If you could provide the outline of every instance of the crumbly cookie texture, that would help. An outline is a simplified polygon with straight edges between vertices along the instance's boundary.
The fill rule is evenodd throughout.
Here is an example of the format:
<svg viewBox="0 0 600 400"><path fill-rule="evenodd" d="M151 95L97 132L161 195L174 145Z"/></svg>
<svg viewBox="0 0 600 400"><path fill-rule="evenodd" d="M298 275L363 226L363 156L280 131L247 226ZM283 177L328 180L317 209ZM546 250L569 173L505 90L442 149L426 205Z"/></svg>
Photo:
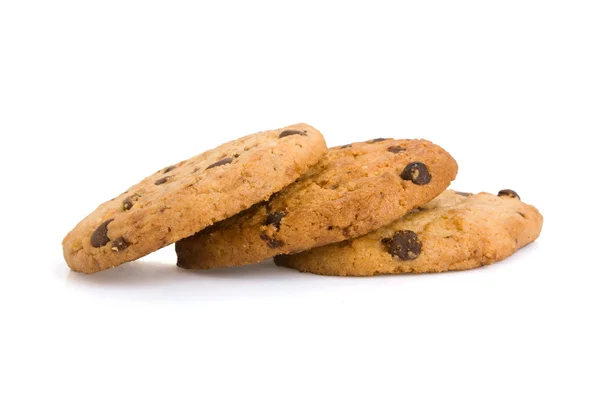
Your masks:
<svg viewBox="0 0 600 400"><path fill-rule="evenodd" d="M256 203L266 200L274 193L293 182L319 161L327 152L326 142L320 132L307 124L297 124L280 129L261 132L232 141L184 161L163 168L113 199L104 203L79 223L63 240L64 259L72 270L88 273L97 272L138 258L191 235L217 222L232 216Z"/></svg>
<svg viewBox="0 0 600 400"><path fill-rule="evenodd" d="M366 276L389 274L437 272L471 269L501 260L511 255L524 246L536 240L541 232L543 217L535 207L521 202L515 191L502 189L497 196L487 193L473 194L448 190L430 202L388 225L359 238L312 249L302 253L275 257L275 264L297 269L301 271L324 275L351 276Z"/></svg>
<svg viewBox="0 0 600 400"><path fill-rule="evenodd" d="M268 201L256 205L249 210L208 228L191 237L177 243L178 265L185 268L206 269L218 267L237 266L261 261L278 254L294 253L360 236L389 223L416 207L429 201L442 192L456 176L458 167L452 156L440 147L426 140L397 140L384 138L332 148L324 158L297 181L276 194Z"/></svg>

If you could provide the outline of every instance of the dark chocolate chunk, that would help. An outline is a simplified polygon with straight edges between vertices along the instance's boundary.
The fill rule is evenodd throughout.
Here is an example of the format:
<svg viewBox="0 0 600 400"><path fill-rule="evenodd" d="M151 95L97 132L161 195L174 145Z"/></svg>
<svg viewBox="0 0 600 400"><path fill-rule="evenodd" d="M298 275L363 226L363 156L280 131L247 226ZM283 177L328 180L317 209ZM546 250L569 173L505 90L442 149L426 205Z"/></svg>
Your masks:
<svg viewBox="0 0 600 400"><path fill-rule="evenodd" d="M102 223L91 235L90 242L93 247L102 247L106 245L110 240L107 235L108 231L108 224L112 222L115 219L109 219Z"/></svg>
<svg viewBox="0 0 600 400"><path fill-rule="evenodd" d="M113 241L112 246L112 250L117 252L125 249L129 246L130 242L129 244L123 237L119 237L119 238Z"/></svg>
<svg viewBox="0 0 600 400"><path fill-rule="evenodd" d="M137 193L130 196L129 196L122 201L122 206L124 211L126 211L130 210L133 206L135 201L141 196Z"/></svg>
<svg viewBox="0 0 600 400"><path fill-rule="evenodd" d="M431 176L428 171L426 165L420 162L412 162L406 166L400 176L403 180L411 180L414 184L421 185L428 184L431 180Z"/></svg>
<svg viewBox="0 0 600 400"><path fill-rule="evenodd" d="M276 212L269 213L267 216L265 224L268 225L272 225L277 229L279 229L281 224L281 220L285 217L286 213L281 211L274 211Z"/></svg>
<svg viewBox="0 0 600 400"><path fill-rule="evenodd" d="M340 149L343 149L352 147L352 144L348 144L341 146Z"/></svg>
<svg viewBox="0 0 600 400"><path fill-rule="evenodd" d="M400 147L402 146L392 146L387 149L388 151L396 154L399 153L403 152L407 149Z"/></svg>
<svg viewBox="0 0 600 400"><path fill-rule="evenodd" d="M161 178L156 181L155 180L155 185L160 185L166 183L170 177L171 176L166 176L162 178Z"/></svg>
<svg viewBox="0 0 600 400"><path fill-rule="evenodd" d="M167 173L175 169L176 167L176 165L173 165L168 167L163 170L163 173Z"/></svg>
<svg viewBox="0 0 600 400"><path fill-rule="evenodd" d="M131 209L133 205L131 197L127 197L127 198L123 200L122 204L123 210L127 211L127 210Z"/></svg>
<svg viewBox="0 0 600 400"><path fill-rule="evenodd" d="M226 157L210 165L206 168L207 170L212 168L228 164L232 162L233 160L234 159L230 157Z"/></svg>
<svg viewBox="0 0 600 400"><path fill-rule="evenodd" d="M383 141L387 140L389 139L383 138L376 138L374 139L369 140L365 143L369 143L370 144Z"/></svg>
<svg viewBox="0 0 600 400"><path fill-rule="evenodd" d="M406 215L414 214L428 210L426 208L418 206L418 207L412 209L408 211L408 213Z"/></svg>
<svg viewBox="0 0 600 400"><path fill-rule="evenodd" d="M520 200L520 196L514 191L510 189L503 189L505 190L501 190L498 192L498 196L507 196L512 198L516 198Z"/></svg>
<svg viewBox="0 0 600 400"><path fill-rule="evenodd" d="M286 130L282 132L281 132L279 136L279 138L282 138L287 136L296 135L306 136L307 135L305 131L293 130Z"/></svg>
<svg viewBox="0 0 600 400"><path fill-rule="evenodd" d="M456 191L455 193L458 195L465 197L469 197L473 195L471 194L473 193L465 192Z"/></svg>
<svg viewBox="0 0 600 400"><path fill-rule="evenodd" d="M386 248L386 251L393 256L405 261L408 260L413 260L420 256L422 245L416 233L409 230L403 230L396 232L392 238L386 238L381 241Z"/></svg>
<svg viewBox="0 0 600 400"><path fill-rule="evenodd" d="M283 242L275 239L271 238L264 233L261 233L260 236L261 239L265 241L270 248L277 248L283 246Z"/></svg>

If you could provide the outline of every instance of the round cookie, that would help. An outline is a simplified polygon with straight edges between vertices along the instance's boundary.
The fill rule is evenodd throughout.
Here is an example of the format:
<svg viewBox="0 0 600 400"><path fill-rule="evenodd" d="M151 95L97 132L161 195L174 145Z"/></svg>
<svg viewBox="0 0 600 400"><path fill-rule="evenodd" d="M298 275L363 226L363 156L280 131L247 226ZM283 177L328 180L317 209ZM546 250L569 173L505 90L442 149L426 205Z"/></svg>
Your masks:
<svg viewBox="0 0 600 400"><path fill-rule="evenodd" d="M87 273L97 272L138 258L191 235L217 222L232 216L260 201L266 200L274 193L293 182L321 159L327 152L326 142L320 132L307 124L297 124L280 129L261 132L232 141L184 161L165 167L113 199L104 203L79 223L63 240L64 258L71 269Z"/></svg>
<svg viewBox="0 0 600 400"><path fill-rule="evenodd" d="M275 264L322 275L357 276L368 276L386 274L437 272L471 269L501 260L511 255L522 247L534 241L541 232L543 218L536 208L522 202L513 190L502 190L497 197L488 193L480 193L476 195L448 190L432 201L386 226L359 238L312 249L302 253L275 257Z"/></svg>
<svg viewBox="0 0 600 400"><path fill-rule="evenodd" d="M444 190L456 176L458 167L454 159L444 149L426 140L375 139L362 143L355 143L330 149L327 155L304 176L272 197L269 201L258 204L245 212L228 219L176 244L179 267L205 269L217 267L236 266L258 262L278 254L293 253L363 235L393 221L415 207L432 199Z"/></svg>

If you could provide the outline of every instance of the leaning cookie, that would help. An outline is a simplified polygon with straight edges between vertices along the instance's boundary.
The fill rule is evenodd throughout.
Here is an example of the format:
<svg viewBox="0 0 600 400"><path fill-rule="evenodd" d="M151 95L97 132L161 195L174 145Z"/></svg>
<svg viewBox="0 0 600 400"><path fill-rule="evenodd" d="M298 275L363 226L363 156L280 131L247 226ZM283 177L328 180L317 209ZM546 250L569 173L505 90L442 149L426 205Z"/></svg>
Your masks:
<svg viewBox="0 0 600 400"><path fill-rule="evenodd" d="M320 160L328 150L321 132L306 124L297 124L285 128L257 133L227 143L189 159L162 169L133 186L124 193L101 205L77 225L63 240L63 251L65 259L71 269L87 273L97 272L138 258L193 234L218 221L228 218L269 197L294 181Z"/></svg>
<svg viewBox="0 0 600 400"><path fill-rule="evenodd" d="M269 201L259 204L244 212L209 228L176 244L179 267L205 269L217 267L236 266L258 262L278 254L294 253L360 236L389 223L416 207L429 201L442 192L456 176L458 167L452 156L439 146L425 140L374 139L366 142L332 148L324 158L297 181L272 197Z"/></svg>
<svg viewBox="0 0 600 400"><path fill-rule="evenodd" d="M275 264L297 269L301 271L325 275L354 276L367 276L388 274L438 272L471 269L504 259L535 240L541 232L543 218L536 208L522 202L513 190L502 190L497 197L488 193L471 194L448 190L432 201L390 224L362 237L310 250L302 253L275 257Z"/></svg>

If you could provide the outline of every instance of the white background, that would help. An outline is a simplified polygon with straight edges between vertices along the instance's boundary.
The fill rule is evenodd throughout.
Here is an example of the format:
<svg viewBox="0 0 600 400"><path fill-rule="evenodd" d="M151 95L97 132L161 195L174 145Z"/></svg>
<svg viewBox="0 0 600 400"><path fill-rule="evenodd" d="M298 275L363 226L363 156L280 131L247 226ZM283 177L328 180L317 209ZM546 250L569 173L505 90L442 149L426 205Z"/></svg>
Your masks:
<svg viewBox="0 0 600 400"><path fill-rule="evenodd" d="M0 118L2 189L1 203L0 334L0 398L122 399L244 398L568 399L599 399L599 286L597 193L600 120L600 13L597 1L559 1L283 2L246 2L14 1L0 1ZM200 272L177 270L172 246L132 264L90 276L70 272L62 258L61 239L84 215L153 171L239 136L303 121L323 131L330 146L379 137L427 138L445 147L457 160L461 169L453 189L492 192L509 187L540 209L546 219L540 239L504 262L474 271L433 275L362 278L320 277L275 267L271 262L245 268Z"/></svg>

